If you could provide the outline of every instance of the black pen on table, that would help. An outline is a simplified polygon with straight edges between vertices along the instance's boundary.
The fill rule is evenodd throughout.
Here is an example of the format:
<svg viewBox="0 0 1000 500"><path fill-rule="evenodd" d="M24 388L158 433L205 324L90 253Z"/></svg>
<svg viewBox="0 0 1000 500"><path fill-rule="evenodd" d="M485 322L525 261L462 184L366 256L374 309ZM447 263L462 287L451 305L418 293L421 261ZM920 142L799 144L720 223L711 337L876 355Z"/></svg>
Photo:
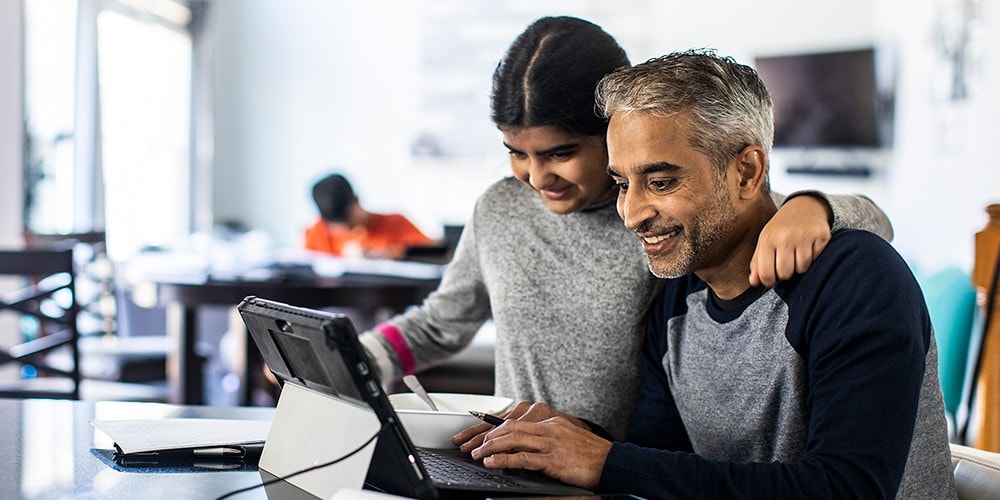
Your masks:
<svg viewBox="0 0 1000 500"><path fill-rule="evenodd" d="M143 457L165 459L215 459L219 460L248 458L254 455L257 450L253 447L233 446L219 446L213 447L170 449L128 454L122 454L123 457L132 459Z"/></svg>
<svg viewBox="0 0 1000 500"><path fill-rule="evenodd" d="M499 426L505 422L505 420L499 417L483 412L472 410L467 411L472 415L488 424L495 426Z"/></svg>

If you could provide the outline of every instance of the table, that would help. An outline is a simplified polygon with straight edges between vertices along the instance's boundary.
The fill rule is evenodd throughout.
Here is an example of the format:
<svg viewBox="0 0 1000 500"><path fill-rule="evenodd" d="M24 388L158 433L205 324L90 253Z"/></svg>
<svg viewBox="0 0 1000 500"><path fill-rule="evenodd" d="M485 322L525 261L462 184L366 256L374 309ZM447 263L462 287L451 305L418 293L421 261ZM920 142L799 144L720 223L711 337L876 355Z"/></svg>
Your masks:
<svg viewBox="0 0 1000 500"><path fill-rule="evenodd" d="M60 400L32 400L0 399L0 418L5 423L0 430L0 441L5 452L0 455L0 484L4 485L1 497L15 499L102 498L182 499L215 498L236 489L262 484L262 474L253 464L232 470L220 470L193 468L128 468L119 466L110 459L113 444L107 436L90 425L90 420L186 418L217 418L259 420L271 420L274 408L180 406L158 403L116 402L91 402ZM241 500L265 498L308 498L305 494L289 485L280 483L273 486L259 488L235 497Z"/></svg>
<svg viewBox="0 0 1000 500"><path fill-rule="evenodd" d="M245 296L251 295L304 307L351 307L371 315L383 307L398 312L413 304L418 304L439 285L439 278L422 278L369 274L346 274L336 277L288 277L265 279L209 279L202 282L183 281L157 280L159 302L167 308L167 332L173 345L167 364L167 377L173 404L201 404L204 400L204 386L203 361L196 351L198 324L198 309L203 306L218 305L236 306ZM240 340L243 354L241 380L241 405L249 402L252 389L248 372L254 360L260 358L253 343L244 334Z"/></svg>

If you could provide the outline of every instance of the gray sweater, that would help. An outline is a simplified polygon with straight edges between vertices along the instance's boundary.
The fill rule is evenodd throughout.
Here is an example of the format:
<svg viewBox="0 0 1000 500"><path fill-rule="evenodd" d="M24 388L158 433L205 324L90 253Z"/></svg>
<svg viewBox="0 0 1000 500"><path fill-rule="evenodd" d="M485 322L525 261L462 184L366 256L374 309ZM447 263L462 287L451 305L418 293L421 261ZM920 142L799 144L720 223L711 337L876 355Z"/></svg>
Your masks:
<svg viewBox="0 0 1000 500"><path fill-rule="evenodd" d="M938 375L935 341L928 313L917 282L899 255L881 239L863 231L839 231L808 271L770 289L752 288L732 300L720 300L696 275L669 281L650 313L649 331L640 358L644 394L632 420L627 442L615 443L605 462L599 491L626 492L645 498L871 498L942 499L955 498L946 420Z"/></svg>
<svg viewBox="0 0 1000 500"><path fill-rule="evenodd" d="M577 213L558 215L548 210L536 193L511 176L496 183L481 196L439 287L419 306L362 335L362 341L387 381L396 379L405 371L417 371L447 359L467 346L484 322L492 318L496 329L496 394L521 400L545 402L562 411L596 422L617 437L622 437L639 395L637 355L644 326L643 316L657 280L650 273L638 239L620 220L613 200ZM892 229L881 210L865 197L820 195L829 201L834 213L834 229L853 227L874 231L889 240Z"/></svg>

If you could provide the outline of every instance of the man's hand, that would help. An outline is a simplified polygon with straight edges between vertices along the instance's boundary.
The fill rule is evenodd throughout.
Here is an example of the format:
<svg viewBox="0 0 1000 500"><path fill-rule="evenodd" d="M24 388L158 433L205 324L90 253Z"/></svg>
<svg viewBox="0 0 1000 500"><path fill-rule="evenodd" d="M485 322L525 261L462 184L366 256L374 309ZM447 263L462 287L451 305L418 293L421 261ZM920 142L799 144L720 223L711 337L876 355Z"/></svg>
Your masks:
<svg viewBox="0 0 1000 500"><path fill-rule="evenodd" d="M606 458L613 444L594 434L579 420L552 410L547 405L536 403L520 419L509 419L502 425L486 432L482 444L472 450L472 457L490 468L509 469L522 469L538 471L567 483L593 490L598 484ZM531 421L547 412L552 416L539 421Z"/></svg>
<svg viewBox="0 0 1000 500"><path fill-rule="evenodd" d="M589 427L578 419L570 415L555 410L543 403L532 403L521 401L513 409L502 417L507 420L518 420L530 422L540 422L556 416L561 416L571 423L589 431ZM495 428L491 425L482 423L469 427L452 437L452 442L464 453L469 453L482 444L487 433Z"/></svg>
<svg viewBox="0 0 1000 500"><path fill-rule="evenodd" d="M763 229L758 239L756 250L751 260L749 281L751 286L763 285L772 288L778 281L788 279L798 273L804 273L831 240L831 225L832 212L826 201L806 194L786 201Z"/></svg>

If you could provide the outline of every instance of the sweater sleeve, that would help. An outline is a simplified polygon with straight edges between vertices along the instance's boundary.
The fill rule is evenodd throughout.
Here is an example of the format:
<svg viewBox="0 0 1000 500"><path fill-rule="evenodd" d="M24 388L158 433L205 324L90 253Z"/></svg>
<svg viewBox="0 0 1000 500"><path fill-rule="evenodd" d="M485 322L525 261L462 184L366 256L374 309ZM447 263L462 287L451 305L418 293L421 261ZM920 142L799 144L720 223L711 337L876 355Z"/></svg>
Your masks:
<svg viewBox="0 0 1000 500"><path fill-rule="evenodd" d="M795 329L785 334L803 357L808 369L809 412L806 450L796 461L745 464L704 458L694 453L663 448L633 427L630 436L639 436L643 441L615 443L606 459L598 491L633 494L649 498L827 498L833 497L892 498L902 479L913 434L931 332L919 289L902 260L894 257L888 245L866 245L852 252L833 243L804 278L794 293L799 303L790 306L800 318L788 318ZM666 435L677 419L662 402L668 398L663 366L652 365L664 349L647 339L648 348L643 358L644 384L655 384L646 389L634 424L663 427L657 434ZM848 293L848 289L864 282L865 293ZM653 417L656 411L663 411L666 417L658 424ZM650 403L648 397L662 395Z"/></svg>
<svg viewBox="0 0 1000 500"><path fill-rule="evenodd" d="M860 195L833 195L814 190L803 190L794 192L785 197L784 202L797 196L808 195L824 200L830 207L833 214L831 229L834 233L843 229L858 229L867 231L878 235L887 241L892 241L894 234L891 223L887 216L870 198Z"/></svg>
<svg viewBox="0 0 1000 500"><path fill-rule="evenodd" d="M474 216L465 228L452 260L446 268L440 286L426 298L423 304L391 319L362 334L361 341L380 371L382 382L387 383L446 359L459 352L469 344L479 329L491 316L489 297L480 269Z"/></svg>

